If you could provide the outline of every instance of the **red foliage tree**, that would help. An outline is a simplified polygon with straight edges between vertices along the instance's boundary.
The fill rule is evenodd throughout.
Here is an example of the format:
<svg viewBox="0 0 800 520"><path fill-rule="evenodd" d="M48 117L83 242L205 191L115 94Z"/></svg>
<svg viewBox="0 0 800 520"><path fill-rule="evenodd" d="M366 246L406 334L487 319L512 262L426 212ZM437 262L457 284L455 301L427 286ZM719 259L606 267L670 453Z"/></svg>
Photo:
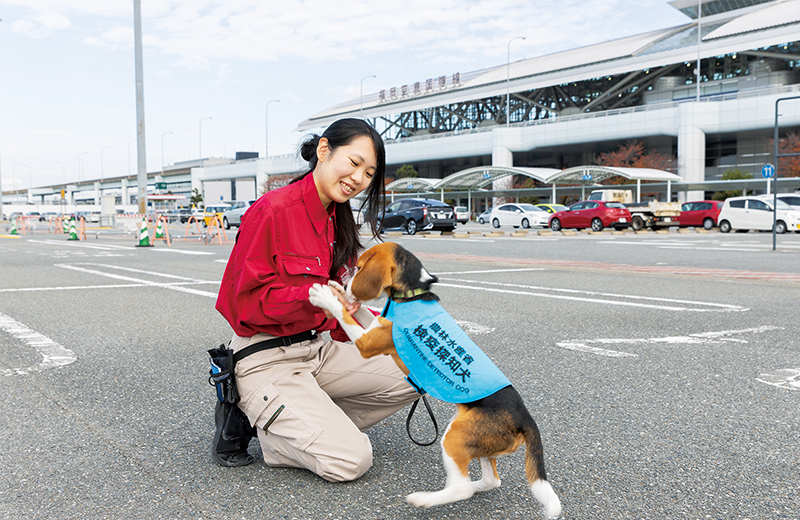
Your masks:
<svg viewBox="0 0 800 520"><path fill-rule="evenodd" d="M600 166L616 167L647 168L675 172L676 160L673 156L667 155L655 152L647 152L643 143L639 141L634 140L621 145L617 150L610 152L599 154L596 159L596 164ZM618 184L628 182L628 180L620 177L616 177L608 180L607 184Z"/></svg>
<svg viewBox="0 0 800 520"><path fill-rule="evenodd" d="M777 176L782 177L800 177L800 156L794 156L792 157L779 157L778 160ZM788 133L786 137L778 140L778 154L800 153L800 132L794 131ZM769 150L770 156L774 151L774 140L769 139Z"/></svg>

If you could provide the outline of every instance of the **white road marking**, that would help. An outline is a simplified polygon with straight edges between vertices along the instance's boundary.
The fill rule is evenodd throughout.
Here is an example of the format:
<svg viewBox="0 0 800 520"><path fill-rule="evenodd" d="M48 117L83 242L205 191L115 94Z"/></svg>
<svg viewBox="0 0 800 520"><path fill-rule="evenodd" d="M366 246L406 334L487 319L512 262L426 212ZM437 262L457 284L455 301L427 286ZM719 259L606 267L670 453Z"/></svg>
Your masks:
<svg viewBox="0 0 800 520"><path fill-rule="evenodd" d="M132 251L137 248L134 246L124 246L108 244L92 244L77 242L70 242L50 240L39 240L33 239L28 242L44 243L43 244L74 247L101 250L125 250ZM153 251L168 252L191 255L212 255L215 253L208 251L199 251L175 249L169 247L165 248L154 248Z"/></svg>
<svg viewBox="0 0 800 520"><path fill-rule="evenodd" d="M495 331L495 328L482 325L473 322L458 320L454 320L462 329L469 334L477 335L490 333Z"/></svg>
<svg viewBox="0 0 800 520"><path fill-rule="evenodd" d="M579 339L555 343L561 348L611 357L638 357L638 354L624 352L597 347L589 344L612 345L642 345L665 344L684 345L717 344L728 342L747 343L747 340L731 336L749 333L759 333L774 330L782 330L782 327L766 326L745 329L720 331L691 334L686 336L673 336L658 338L629 338L625 339L601 338L590 340Z"/></svg>
<svg viewBox="0 0 800 520"><path fill-rule="evenodd" d="M474 280L442 278L438 286L511 294L577 301L607 305L614 305L675 311L696 312L736 312L749 310L746 308L735 305L673 299L598 292L524 285ZM477 284L515 288L513 289L499 289L477 286ZM442 280L473 284L474 285L462 285L443 283ZM598 296L602 298L594 298L588 296ZM539 291L530 293L528 290Z"/></svg>
<svg viewBox="0 0 800 520"><path fill-rule="evenodd" d="M82 264L85 265L93 265L113 269L125 270L142 273L150 275L183 280L183 282L177 283L162 283L109 273L68 264L54 264L55 266L89 274L93 274L123 281L136 282L145 286L159 287L201 296L216 298L218 293L214 292L202 291L182 286L188 284L219 284L219 281L209 281L199 280L156 272L152 272L103 264Z"/></svg>
<svg viewBox="0 0 800 520"><path fill-rule="evenodd" d="M479 270L469 271L440 272L435 273L437 276L444 275L476 274L494 273L513 272L518 272L541 271L547 268L511 268L509 269Z"/></svg>
<svg viewBox="0 0 800 520"><path fill-rule="evenodd" d="M19 368L0 369L0 375L6 376L17 375L25 375L31 372L40 371L70 364L76 361L77 357L74 352L64 347L53 340L29 328L4 314L0 313L0 328L16 338L25 342L39 352L43 358L41 363L27 367Z"/></svg>
<svg viewBox="0 0 800 520"><path fill-rule="evenodd" d="M130 288L141 287L144 285L140 283L136 283L134 284L120 284L98 285L76 286L37 287L19 288L0 289L0 293L30 292L51 291L79 290L100 289L109 289Z"/></svg>
<svg viewBox="0 0 800 520"><path fill-rule="evenodd" d="M797 391L800 391L800 368L791 369L790 367L786 369L780 369L765 373L760 374L756 381L780 388Z"/></svg>
<svg viewBox="0 0 800 520"><path fill-rule="evenodd" d="M49 245L65 246L70 247L77 247L86 249L103 250L133 250L133 247L113 245L109 244L93 244L81 243L77 241L70 242L66 241L43 240L31 239L29 242L46 244Z"/></svg>
<svg viewBox="0 0 800 520"><path fill-rule="evenodd" d="M583 343L574 342L560 342L556 345L565 349L583 352L610 357L639 357L635 354L589 346Z"/></svg>

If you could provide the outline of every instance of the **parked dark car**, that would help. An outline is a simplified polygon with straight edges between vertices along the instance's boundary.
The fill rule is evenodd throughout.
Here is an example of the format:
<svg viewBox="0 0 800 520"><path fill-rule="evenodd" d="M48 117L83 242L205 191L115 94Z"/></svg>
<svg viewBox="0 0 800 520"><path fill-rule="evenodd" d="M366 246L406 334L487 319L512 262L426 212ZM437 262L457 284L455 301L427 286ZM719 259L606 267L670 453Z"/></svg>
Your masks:
<svg viewBox="0 0 800 520"><path fill-rule="evenodd" d="M430 230L453 231L457 224L454 208L440 201L433 199L403 199L390 204L385 209L383 216L378 218L381 231L392 231L397 230L404 231L413 236L417 231Z"/></svg>
<svg viewBox="0 0 800 520"><path fill-rule="evenodd" d="M180 209L169 210L165 215L168 221L169 222L173 222L186 223L192 215L191 209L185 208L178 208Z"/></svg>

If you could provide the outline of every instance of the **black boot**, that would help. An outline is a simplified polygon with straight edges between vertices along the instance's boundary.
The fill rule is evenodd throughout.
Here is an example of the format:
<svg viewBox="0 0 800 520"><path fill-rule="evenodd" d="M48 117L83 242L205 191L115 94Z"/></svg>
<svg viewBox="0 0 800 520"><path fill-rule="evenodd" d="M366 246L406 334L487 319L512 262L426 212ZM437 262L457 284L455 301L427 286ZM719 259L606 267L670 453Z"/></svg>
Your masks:
<svg viewBox="0 0 800 520"><path fill-rule="evenodd" d="M256 435L256 431L250 424L245 414L234 404L224 403L217 400L215 412L215 431L210 454L219 465L229 467L243 466L252 463L254 459L247 451L250 440Z"/></svg>

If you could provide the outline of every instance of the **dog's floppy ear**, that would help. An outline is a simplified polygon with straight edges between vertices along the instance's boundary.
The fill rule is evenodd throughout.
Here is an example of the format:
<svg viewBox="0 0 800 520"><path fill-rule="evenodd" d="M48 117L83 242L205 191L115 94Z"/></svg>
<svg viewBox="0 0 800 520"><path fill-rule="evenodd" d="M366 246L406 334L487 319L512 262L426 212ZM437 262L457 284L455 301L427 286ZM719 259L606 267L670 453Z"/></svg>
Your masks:
<svg viewBox="0 0 800 520"><path fill-rule="evenodd" d="M365 301L378 298L386 287L390 285L396 266L392 263L387 263L379 261L380 257L373 256L360 267L358 271L353 279L351 283L351 292L358 300Z"/></svg>

